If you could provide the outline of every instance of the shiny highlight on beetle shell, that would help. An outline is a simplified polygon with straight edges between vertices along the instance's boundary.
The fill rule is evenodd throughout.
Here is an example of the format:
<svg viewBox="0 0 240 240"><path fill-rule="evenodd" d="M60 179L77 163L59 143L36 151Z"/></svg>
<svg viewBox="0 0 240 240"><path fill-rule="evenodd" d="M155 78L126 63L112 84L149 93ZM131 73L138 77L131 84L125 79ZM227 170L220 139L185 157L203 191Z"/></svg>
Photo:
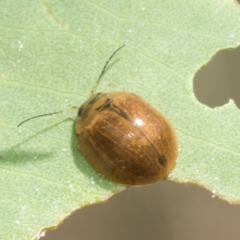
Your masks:
<svg viewBox="0 0 240 240"><path fill-rule="evenodd" d="M155 109L149 104L135 94L126 92L114 92L112 93L103 93L95 94L80 107L76 124L78 147L85 158L96 171L110 180L119 183L127 185L143 185L166 179L169 174L175 166L178 153L178 146L175 133L169 122Z"/></svg>

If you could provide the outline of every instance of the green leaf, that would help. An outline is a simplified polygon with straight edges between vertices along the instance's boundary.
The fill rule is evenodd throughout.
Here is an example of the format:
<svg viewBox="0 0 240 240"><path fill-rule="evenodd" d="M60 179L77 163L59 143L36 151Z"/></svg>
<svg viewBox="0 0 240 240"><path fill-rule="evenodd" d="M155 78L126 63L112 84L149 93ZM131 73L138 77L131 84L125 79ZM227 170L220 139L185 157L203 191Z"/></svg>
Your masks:
<svg viewBox="0 0 240 240"><path fill-rule="evenodd" d="M97 88L97 92L120 91L131 91L141 96L162 112L173 123L178 136L180 152L177 164L169 179L180 182L199 184L209 189L217 195L231 202L240 202L240 194L239 127L240 118L239 111L232 101L223 107L211 109L199 103L193 93L193 78L196 71L212 57L218 50L238 46L240 37L240 10L238 4L232 1L207 0L203 1L161 1L151 0L146 2L112 1L81 1L77 0L59 1L16 1L11 0L0 2L0 137L1 144L0 149L0 239L31 239L45 229L56 225L77 208L108 199L111 195L126 188L109 182L94 172L78 151L76 144L75 124L76 112L70 111L54 116L35 119L17 128L20 122L32 116L67 109L72 106L79 106L91 95L91 91L106 61L113 51L123 44L127 45L113 59Z"/></svg>

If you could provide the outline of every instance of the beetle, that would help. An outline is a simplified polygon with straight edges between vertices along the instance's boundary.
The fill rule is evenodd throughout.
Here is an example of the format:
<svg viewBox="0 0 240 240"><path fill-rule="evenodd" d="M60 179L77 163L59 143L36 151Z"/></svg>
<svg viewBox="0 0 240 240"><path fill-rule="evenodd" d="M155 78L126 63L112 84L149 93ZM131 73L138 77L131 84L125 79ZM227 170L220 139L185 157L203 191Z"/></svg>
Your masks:
<svg viewBox="0 0 240 240"><path fill-rule="evenodd" d="M165 179L172 170L176 162L178 151L178 147L175 133L169 122L155 109L149 104L133 93L123 92L114 92L110 93L99 93L94 95L89 99L80 107L76 123L76 127L78 147L83 155L94 169L99 173L112 181L126 185L143 185L148 184Z"/></svg>
<svg viewBox="0 0 240 240"><path fill-rule="evenodd" d="M96 88L106 69L110 61L113 57L124 45L114 51L105 64L95 85L92 90L92 95L79 109L75 127L77 135L77 143L79 150L95 171L113 182L132 186L149 184L157 181L166 179L169 174L174 168L178 154L178 145L176 135L172 126L165 117L148 103L134 93L125 92L95 93ZM62 111L38 115L22 121L18 126L34 118L61 113Z"/></svg>

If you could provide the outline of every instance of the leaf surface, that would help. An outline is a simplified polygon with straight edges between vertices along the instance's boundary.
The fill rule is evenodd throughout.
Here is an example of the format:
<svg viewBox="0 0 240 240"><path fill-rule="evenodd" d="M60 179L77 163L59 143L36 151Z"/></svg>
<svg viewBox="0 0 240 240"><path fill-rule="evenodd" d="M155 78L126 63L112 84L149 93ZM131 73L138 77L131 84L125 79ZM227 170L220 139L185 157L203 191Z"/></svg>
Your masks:
<svg viewBox="0 0 240 240"><path fill-rule="evenodd" d="M17 128L18 123L29 117L65 109L74 106L79 106L91 95L91 91L106 61L113 51L123 44L127 45L114 58L97 87L97 92L121 91L135 92L158 109L172 122L178 137L180 152L177 164L169 179L175 181L202 185L221 197L232 202L240 202L240 177L239 126L240 118L239 111L232 101L223 107L211 109L199 103L193 93L193 77L197 70L208 61L218 50L235 47L239 44L240 34L240 10L237 2L224 0L184 1L161 1L151 0L146 2L132 1L79 1L75 0L61 1L48 0L44 1L16 1L10 0L0 2L0 139L1 143L0 150L0 239L31 239L45 229L55 226L74 210L92 203L104 201L125 187L111 183L94 172L78 151L76 143L75 122L77 112L70 111L50 117L36 119Z"/></svg>

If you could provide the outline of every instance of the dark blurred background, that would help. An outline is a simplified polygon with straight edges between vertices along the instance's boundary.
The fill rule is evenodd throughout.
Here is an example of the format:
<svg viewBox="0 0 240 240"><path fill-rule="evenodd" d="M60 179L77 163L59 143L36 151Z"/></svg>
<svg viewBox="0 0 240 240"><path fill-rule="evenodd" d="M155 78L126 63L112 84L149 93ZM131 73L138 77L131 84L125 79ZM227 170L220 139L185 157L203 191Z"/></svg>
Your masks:
<svg viewBox="0 0 240 240"><path fill-rule="evenodd" d="M67 219L55 230L48 231L45 236L40 240L147 240L227 240L240 240L240 206L236 205L231 205L227 202L219 199L210 192L197 186L172 183L172 182L163 181L149 186L131 188L116 195L105 203L89 206L77 211ZM226 104L230 98L233 99L237 107L240 108L240 48L237 49L219 52L211 61L207 66L202 67L196 75L193 81L193 90L198 101L212 108Z"/></svg>

